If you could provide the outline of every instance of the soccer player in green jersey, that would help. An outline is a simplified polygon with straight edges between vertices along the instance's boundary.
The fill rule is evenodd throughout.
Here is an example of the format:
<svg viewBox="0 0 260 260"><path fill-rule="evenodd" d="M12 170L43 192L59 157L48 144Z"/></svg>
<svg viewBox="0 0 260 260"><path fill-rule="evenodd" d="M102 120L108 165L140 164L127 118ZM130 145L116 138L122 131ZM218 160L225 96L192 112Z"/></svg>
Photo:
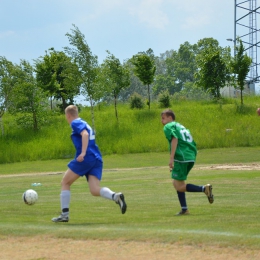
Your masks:
<svg viewBox="0 0 260 260"><path fill-rule="evenodd" d="M167 139L169 143L170 157L169 165L173 181L173 186L177 191L178 197L181 207L181 211L176 215L185 215L189 214L189 212L186 201L185 192L204 192L208 198L210 204L214 202L214 197L212 193L212 185L208 184L204 186L199 186L191 184L186 184L185 181L190 171L194 165L196 159L197 151L196 145L189 130L179 123L175 121L175 115L173 111L168 109L161 112L161 121L164 126L164 132Z"/></svg>

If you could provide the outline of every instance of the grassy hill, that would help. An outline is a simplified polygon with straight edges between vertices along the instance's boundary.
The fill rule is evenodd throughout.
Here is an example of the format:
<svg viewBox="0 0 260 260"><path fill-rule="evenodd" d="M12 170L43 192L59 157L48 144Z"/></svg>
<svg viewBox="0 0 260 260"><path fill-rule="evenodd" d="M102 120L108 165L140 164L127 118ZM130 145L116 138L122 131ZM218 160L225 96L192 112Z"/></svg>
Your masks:
<svg viewBox="0 0 260 260"><path fill-rule="evenodd" d="M247 147L260 146L260 119L256 114L256 109L260 104L260 97L245 97L245 105L241 107L238 100L225 100L218 103L205 101L173 101L171 107L174 111L176 115L176 121L182 123L186 128L190 129L199 149L229 147ZM104 105L96 106L95 111L96 141L101 151L104 155L113 154L119 154L167 151L168 147L166 140L163 133L163 127L160 121L160 114L162 110L157 103L152 103L150 112L147 108L143 110L131 110L128 104L122 104L118 105L119 122L116 121L113 105L109 106ZM22 129L17 126L15 122L15 118L5 113L3 118L5 134L0 139L0 163L7 163L25 161L57 159L70 158L74 156L74 148L70 139L70 134L71 130L63 115L51 116L48 124L36 133L27 129ZM84 119L91 125L91 118L90 109L86 107L82 109L80 116Z"/></svg>

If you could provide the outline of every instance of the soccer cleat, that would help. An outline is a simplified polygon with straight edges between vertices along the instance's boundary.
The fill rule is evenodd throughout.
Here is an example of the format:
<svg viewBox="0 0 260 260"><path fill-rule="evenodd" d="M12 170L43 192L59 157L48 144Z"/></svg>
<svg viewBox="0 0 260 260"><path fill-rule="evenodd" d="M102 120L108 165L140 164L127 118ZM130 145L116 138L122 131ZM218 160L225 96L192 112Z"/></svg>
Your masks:
<svg viewBox="0 0 260 260"><path fill-rule="evenodd" d="M176 216L189 215L189 213L190 215L189 210L181 210L180 212L176 214Z"/></svg>
<svg viewBox="0 0 260 260"><path fill-rule="evenodd" d="M69 221L69 217L70 216L66 215L61 214L61 215L55 218L52 218L52 221L55 222L68 222Z"/></svg>
<svg viewBox="0 0 260 260"><path fill-rule="evenodd" d="M214 201L214 195L212 193L212 189L213 189L211 184L208 184L204 186L205 190L204 188L204 192L208 198L210 204L211 202L211 205Z"/></svg>
<svg viewBox="0 0 260 260"><path fill-rule="evenodd" d="M115 194L116 198L115 200L116 204L118 204L120 207L122 215L123 214L126 212L127 206L124 199L124 195L122 193L119 193Z"/></svg>

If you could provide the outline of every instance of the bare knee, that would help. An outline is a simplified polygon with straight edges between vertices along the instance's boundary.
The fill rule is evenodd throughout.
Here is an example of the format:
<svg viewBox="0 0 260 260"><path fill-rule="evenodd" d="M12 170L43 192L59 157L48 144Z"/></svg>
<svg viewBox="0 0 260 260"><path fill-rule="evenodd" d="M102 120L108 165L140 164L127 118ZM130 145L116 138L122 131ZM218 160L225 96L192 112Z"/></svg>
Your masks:
<svg viewBox="0 0 260 260"><path fill-rule="evenodd" d="M61 184L62 190L70 190L70 187L74 182L75 181L79 178L79 175L76 174L70 170L67 170L62 179Z"/></svg>
<svg viewBox="0 0 260 260"><path fill-rule="evenodd" d="M173 183L174 188L178 191L181 192L185 192L186 190L186 185L184 181L180 181L174 180Z"/></svg>
<svg viewBox="0 0 260 260"><path fill-rule="evenodd" d="M70 190L71 183L70 183L64 179L62 179L61 184L62 190Z"/></svg>
<svg viewBox="0 0 260 260"><path fill-rule="evenodd" d="M100 181L97 177L90 175L89 174L88 181L90 193L94 196L100 196Z"/></svg>
<svg viewBox="0 0 260 260"><path fill-rule="evenodd" d="M94 196L100 196L100 188L98 187L91 187L90 189L90 193Z"/></svg>

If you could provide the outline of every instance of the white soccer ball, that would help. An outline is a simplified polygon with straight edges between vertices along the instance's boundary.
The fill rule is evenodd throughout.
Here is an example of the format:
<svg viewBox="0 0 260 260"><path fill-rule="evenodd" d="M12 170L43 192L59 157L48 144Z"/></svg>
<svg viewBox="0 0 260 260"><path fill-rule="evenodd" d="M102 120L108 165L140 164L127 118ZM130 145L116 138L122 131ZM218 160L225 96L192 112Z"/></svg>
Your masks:
<svg viewBox="0 0 260 260"><path fill-rule="evenodd" d="M31 205L35 204L38 199L38 195L36 191L31 189L29 189L24 192L22 197L24 202L26 203L24 204Z"/></svg>

